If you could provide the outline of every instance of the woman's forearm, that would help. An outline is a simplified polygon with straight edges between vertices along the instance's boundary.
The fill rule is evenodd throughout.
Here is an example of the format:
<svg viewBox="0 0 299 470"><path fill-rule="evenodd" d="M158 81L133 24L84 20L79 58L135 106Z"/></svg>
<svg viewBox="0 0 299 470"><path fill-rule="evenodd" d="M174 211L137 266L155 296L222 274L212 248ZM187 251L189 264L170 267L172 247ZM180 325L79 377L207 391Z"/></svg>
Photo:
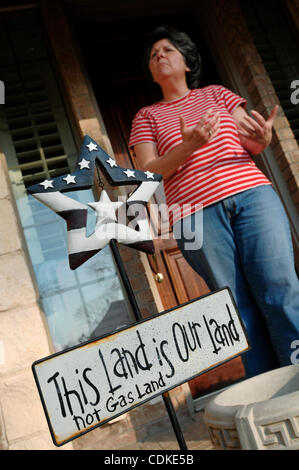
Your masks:
<svg viewBox="0 0 299 470"><path fill-rule="evenodd" d="M183 142L177 146L166 154L158 158L154 159L147 164L147 169L154 172L162 175L164 179L171 177L177 170L192 154L195 149L193 150L188 143Z"/></svg>
<svg viewBox="0 0 299 470"><path fill-rule="evenodd" d="M135 146L135 154L137 158L138 164L138 169L145 171L150 171L161 175L165 179L170 177L177 171L178 167L184 163L192 154L196 149L193 145L187 142L182 142L173 149L166 154L160 157L157 153L150 154L150 149L147 148L142 144Z"/></svg>

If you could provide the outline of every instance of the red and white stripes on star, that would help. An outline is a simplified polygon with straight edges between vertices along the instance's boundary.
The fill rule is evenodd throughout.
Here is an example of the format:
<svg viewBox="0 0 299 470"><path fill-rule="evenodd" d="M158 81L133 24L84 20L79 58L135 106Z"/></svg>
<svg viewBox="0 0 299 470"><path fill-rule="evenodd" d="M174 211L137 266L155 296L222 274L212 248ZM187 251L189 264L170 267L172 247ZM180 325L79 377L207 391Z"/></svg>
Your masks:
<svg viewBox="0 0 299 470"><path fill-rule="evenodd" d="M165 194L172 224L202 207L210 205L232 195L257 186L271 183L265 175L257 168L250 155L242 146L239 139L236 123L232 116L232 112L240 105L245 106L247 101L221 85L212 85L199 89L193 89L185 97L169 102L158 102L143 108L137 113L133 121L129 143L130 147L145 142L156 144L159 156L163 156L182 142L179 115L183 116L187 126L195 126L201 117L209 110L220 113L220 128L217 135L187 158L172 177L164 180Z"/></svg>

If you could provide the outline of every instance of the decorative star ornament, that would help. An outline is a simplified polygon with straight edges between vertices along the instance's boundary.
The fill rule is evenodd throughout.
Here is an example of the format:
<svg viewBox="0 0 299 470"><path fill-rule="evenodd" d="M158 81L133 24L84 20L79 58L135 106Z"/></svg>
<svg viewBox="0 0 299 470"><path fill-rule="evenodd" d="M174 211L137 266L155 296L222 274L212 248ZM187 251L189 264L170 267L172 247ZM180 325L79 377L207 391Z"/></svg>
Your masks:
<svg viewBox="0 0 299 470"><path fill-rule="evenodd" d="M88 203L88 205L95 210L96 214L96 227L99 227L102 223L107 222L116 222L117 220L116 214L116 210L122 206L124 202L112 202L104 189L101 194L99 202L92 203Z"/></svg>
<svg viewBox="0 0 299 470"><path fill-rule="evenodd" d="M85 135L81 148L76 169L72 174L60 176L31 186L26 190L34 197L65 219L67 225L68 239L68 251L70 268L75 269L97 253L113 240L147 253L154 253L154 247L147 218L146 205L156 190L162 180L162 176L154 173L120 167L94 140ZM95 165L104 173L108 182L112 186L129 185L136 184L137 188L130 195L126 201L115 202L110 199L105 190L101 191L100 201L83 204L62 193L89 189L93 186ZM117 210L125 204L131 216L135 213L139 214L135 219L135 229L131 221L129 225L125 222L118 222L116 214ZM88 207L96 211L96 222L94 232L87 236L86 231Z"/></svg>

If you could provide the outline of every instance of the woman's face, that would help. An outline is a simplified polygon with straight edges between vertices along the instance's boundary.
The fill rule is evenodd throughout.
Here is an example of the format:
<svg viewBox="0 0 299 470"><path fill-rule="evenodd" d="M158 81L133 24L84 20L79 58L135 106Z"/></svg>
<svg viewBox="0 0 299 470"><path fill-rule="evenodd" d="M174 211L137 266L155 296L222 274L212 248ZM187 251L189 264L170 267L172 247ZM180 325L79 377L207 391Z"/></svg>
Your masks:
<svg viewBox="0 0 299 470"><path fill-rule="evenodd" d="M153 80L157 83L161 85L165 79L168 79L169 77L178 78L185 77L186 71L191 71L186 65L184 58L180 51L167 39L161 39L155 43L152 47L150 54L149 65L149 69L151 73Z"/></svg>

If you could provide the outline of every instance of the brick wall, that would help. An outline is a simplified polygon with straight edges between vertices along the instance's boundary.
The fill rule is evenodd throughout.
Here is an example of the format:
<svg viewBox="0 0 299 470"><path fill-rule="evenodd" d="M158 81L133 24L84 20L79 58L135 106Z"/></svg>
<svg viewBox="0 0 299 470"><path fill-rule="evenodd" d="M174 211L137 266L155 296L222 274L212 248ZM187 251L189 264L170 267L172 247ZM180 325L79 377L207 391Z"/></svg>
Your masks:
<svg viewBox="0 0 299 470"><path fill-rule="evenodd" d="M267 74L261 58L256 48L238 4L238 0L232 0L228 2L224 0L212 0L212 7L226 40L233 58L251 98L255 109L265 117L269 116L270 113L275 104L280 104L270 79ZM299 209L299 147L290 126L289 122L281 108L274 122L273 129L273 136L271 147L288 188L293 201L297 209ZM295 0L294 6L298 5L298 0Z"/></svg>

